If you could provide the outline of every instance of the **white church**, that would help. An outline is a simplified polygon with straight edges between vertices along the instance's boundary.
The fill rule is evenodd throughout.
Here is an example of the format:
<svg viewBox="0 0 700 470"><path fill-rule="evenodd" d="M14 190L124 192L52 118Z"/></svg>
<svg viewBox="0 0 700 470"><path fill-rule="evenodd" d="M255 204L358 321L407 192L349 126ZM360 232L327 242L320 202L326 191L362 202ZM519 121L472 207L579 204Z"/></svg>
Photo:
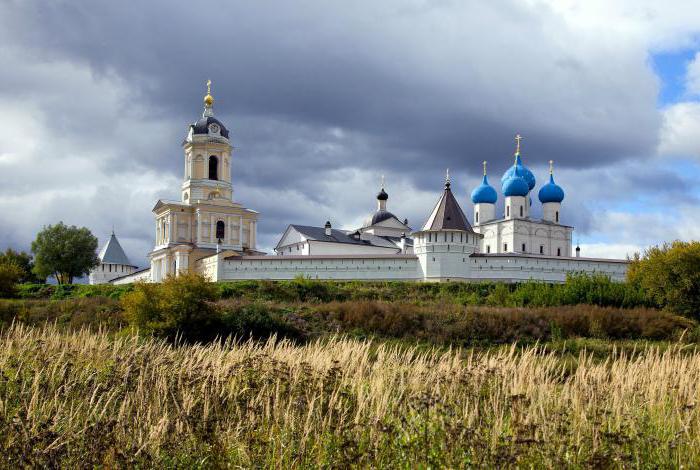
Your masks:
<svg viewBox="0 0 700 470"><path fill-rule="evenodd" d="M498 193L487 178L485 161L482 183L470 193L474 209L472 225L452 192L449 171L434 208L420 228L413 230L408 223L388 210L388 195L383 184L377 196L377 207L356 230L334 229L328 221L321 227L293 224L287 227L271 255L258 251L255 239L259 213L235 201L231 174L233 152L228 129L215 117L209 81L202 117L189 126L183 145L184 172L180 201L160 199L153 208L155 241L153 250L149 253L150 267L139 270L132 265L113 234L99 255L101 262L90 275L90 282L122 284L138 281L157 282L184 272L199 272L213 281L255 279L284 280L301 276L314 279L343 280L464 281L525 281L564 282L568 273L597 273L618 281L624 279L628 264L627 260L584 258L577 247L572 255L572 227L561 223L564 191L554 180L552 162L547 181L538 190L535 175L524 165L520 152L521 137L517 135L514 162L501 178L502 206L498 207ZM534 191L542 206L542 220L531 217Z"/></svg>

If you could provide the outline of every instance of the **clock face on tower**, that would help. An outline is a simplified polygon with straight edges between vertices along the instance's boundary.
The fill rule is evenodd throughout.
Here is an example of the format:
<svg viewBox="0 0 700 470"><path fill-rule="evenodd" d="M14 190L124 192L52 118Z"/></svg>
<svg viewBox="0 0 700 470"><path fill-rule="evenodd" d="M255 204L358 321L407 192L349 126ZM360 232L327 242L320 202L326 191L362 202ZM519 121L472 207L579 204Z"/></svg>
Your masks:
<svg viewBox="0 0 700 470"><path fill-rule="evenodd" d="M209 125L208 130L209 128L210 133L217 134L220 132L220 128L218 124L214 123L213 123Z"/></svg>

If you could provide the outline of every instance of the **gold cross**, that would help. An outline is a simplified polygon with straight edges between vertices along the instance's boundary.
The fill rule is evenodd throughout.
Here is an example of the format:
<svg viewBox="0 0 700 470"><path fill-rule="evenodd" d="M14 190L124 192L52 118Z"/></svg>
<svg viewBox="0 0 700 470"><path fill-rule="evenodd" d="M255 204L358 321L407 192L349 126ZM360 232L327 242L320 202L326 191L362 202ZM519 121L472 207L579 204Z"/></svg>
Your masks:
<svg viewBox="0 0 700 470"><path fill-rule="evenodd" d="M520 152L520 145L521 141L523 138L520 134L516 134L515 138L516 142L516 154L517 156Z"/></svg>
<svg viewBox="0 0 700 470"><path fill-rule="evenodd" d="M550 169L549 167L550 173L551 176L553 173L553 160L550 160L549 163Z"/></svg>
<svg viewBox="0 0 700 470"><path fill-rule="evenodd" d="M487 166L487 161L483 161L483 175L486 176L487 172L486 168Z"/></svg>
<svg viewBox="0 0 700 470"><path fill-rule="evenodd" d="M211 93L211 80L207 80L207 94L210 95Z"/></svg>

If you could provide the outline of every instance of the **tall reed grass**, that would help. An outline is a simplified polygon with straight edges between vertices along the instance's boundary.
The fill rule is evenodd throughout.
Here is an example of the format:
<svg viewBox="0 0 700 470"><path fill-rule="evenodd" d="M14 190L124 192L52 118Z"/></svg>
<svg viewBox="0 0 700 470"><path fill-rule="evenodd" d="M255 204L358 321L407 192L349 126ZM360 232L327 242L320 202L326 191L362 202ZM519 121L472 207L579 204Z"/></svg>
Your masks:
<svg viewBox="0 0 700 470"><path fill-rule="evenodd" d="M573 365L538 347L477 352L406 349L336 337L300 346L272 339L264 343L227 341L208 345L179 346L133 336L112 337L102 332L61 332L51 327L35 328L14 325L0 335L0 454L2 467L40 466L82 468L98 466L219 467L229 466L286 468L329 467L461 467L472 466L619 467L700 466L699 352L678 346L662 351L651 348L633 356L617 353L601 363L583 352Z"/></svg>

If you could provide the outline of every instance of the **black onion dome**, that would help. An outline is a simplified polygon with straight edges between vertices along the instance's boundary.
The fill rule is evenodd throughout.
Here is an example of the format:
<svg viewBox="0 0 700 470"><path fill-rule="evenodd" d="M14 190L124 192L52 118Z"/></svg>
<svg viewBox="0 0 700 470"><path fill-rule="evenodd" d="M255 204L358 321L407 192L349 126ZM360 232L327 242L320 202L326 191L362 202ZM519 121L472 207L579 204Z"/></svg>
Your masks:
<svg viewBox="0 0 700 470"><path fill-rule="evenodd" d="M220 135L225 138L229 138L229 133L226 127L219 120L212 116L209 116L201 118L192 125L194 135L205 135L209 133L209 125L215 123L219 125L220 129Z"/></svg>
<svg viewBox="0 0 700 470"><path fill-rule="evenodd" d="M385 191L383 187L377 195L377 199L383 201L389 200L388 199L388 195Z"/></svg>

